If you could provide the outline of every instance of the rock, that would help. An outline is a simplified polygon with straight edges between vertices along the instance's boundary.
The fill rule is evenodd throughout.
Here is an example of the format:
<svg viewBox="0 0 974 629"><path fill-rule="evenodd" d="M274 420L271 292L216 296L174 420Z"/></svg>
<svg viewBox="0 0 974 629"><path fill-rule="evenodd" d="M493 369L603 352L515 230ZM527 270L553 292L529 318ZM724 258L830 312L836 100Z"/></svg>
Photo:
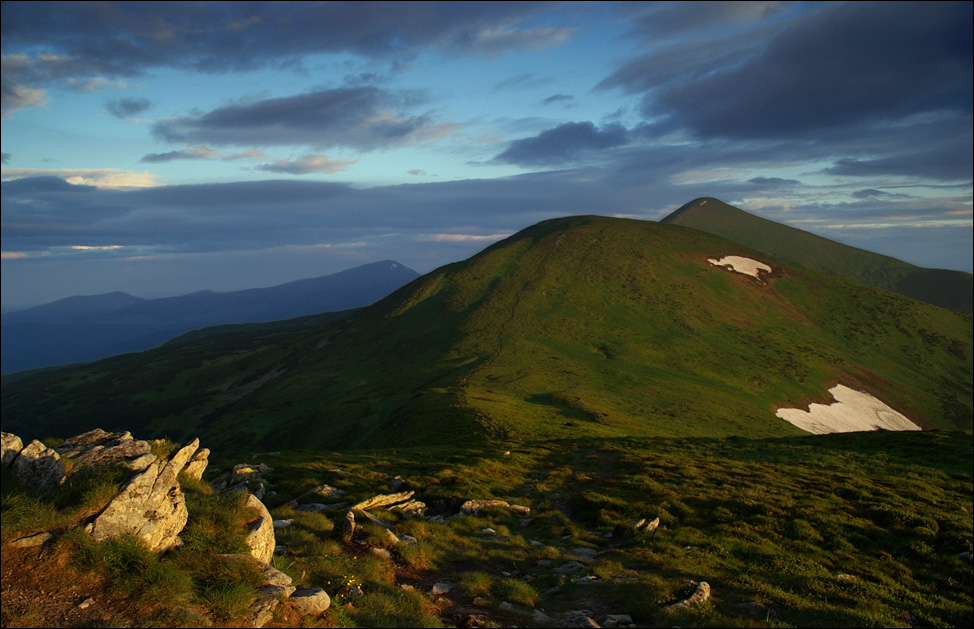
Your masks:
<svg viewBox="0 0 974 629"><path fill-rule="evenodd" d="M267 509L255 495L249 495L246 503L247 507L257 512L257 518L248 523L248 532L245 540L252 557L265 564L270 563L274 553L276 542L272 517Z"/></svg>
<svg viewBox="0 0 974 629"><path fill-rule="evenodd" d="M836 579L840 581L844 581L848 582L857 580L855 576L850 574L846 574L837 574Z"/></svg>
<svg viewBox="0 0 974 629"><path fill-rule="evenodd" d="M490 618L485 614L469 614L457 623L457 627L464 629L479 629L490 625Z"/></svg>
<svg viewBox="0 0 974 629"><path fill-rule="evenodd" d="M351 541L354 535L356 526L354 513L350 510L346 514L343 522L341 534L343 540L347 542Z"/></svg>
<svg viewBox="0 0 974 629"><path fill-rule="evenodd" d="M50 532L42 532L29 536L20 538L15 540L10 543L10 546L22 548L42 546L55 538Z"/></svg>
<svg viewBox="0 0 974 629"><path fill-rule="evenodd" d="M374 547L369 550L371 554L385 560L390 561L392 560L392 555L389 550L385 548Z"/></svg>
<svg viewBox="0 0 974 629"><path fill-rule="evenodd" d="M506 508L511 510L520 517L528 517L530 514L530 508L517 505L512 505L506 501L502 500L491 500L478 499L474 500L468 500L461 505L461 513L465 515L474 515L487 508Z"/></svg>
<svg viewBox="0 0 974 629"><path fill-rule="evenodd" d="M23 448L22 440L17 436L11 433L3 432L0 435L2 438L2 460L0 460L1 467L6 467L10 465Z"/></svg>
<svg viewBox="0 0 974 629"><path fill-rule="evenodd" d="M393 527L391 524L377 517L366 511L356 509L354 506L351 510L358 512L358 516L363 517L372 523L389 530Z"/></svg>
<svg viewBox="0 0 974 629"><path fill-rule="evenodd" d="M571 615L558 626L567 628L592 629L599 629L600 625L587 615L577 615Z"/></svg>
<svg viewBox="0 0 974 629"><path fill-rule="evenodd" d="M199 481L208 465L208 457L211 451L207 448L200 448L194 455L184 468L183 472L187 478Z"/></svg>
<svg viewBox="0 0 974 629"><path fill-rule="evenodd" d="M326 484L321 484L306 492L298 497L301 498L307 496L314 495L323 498L331 499L334 498L339 498L345 495L346 491L342 489L333 487Z"/></svg>
<svg viewBox="0 0 974 629"><path fill-rule="evenodd" d="M750 601L738 604L741 609L752 616L764 616L767 611L767 607L755 601Z"/></svg>
<svg viewBox="0 0 974 629"><path fill-rule="evenodd" d="M399 489L405 482L403 478L399 474L388 481L389 485L394 491Z"/></svg>
<svg viewBox="0 0 974 629"><path fill-rule="evenodd" d="M25 487L32 491L43 491L57 486L64 482L66 472L58 453L37 440L33 441L22 449L14 460L11 467L15 475Z"/></svg>
<svg viewBox="0 0 974 629"><path fill-rule="evenodd" d="M648 521L644 518L636 520L630 524L630 527L639 533L654 534L660 523L660 518L658 517L653 520Z"/></svg>
<svg viewBox="0 0 974 629"><path fill-rule="evenodd" d="M478 596L472 600L472 604L476 607L486 607L490 605L490 599Z"/></svg>
<svg viewBox="0 0 974 629"><path fill-rule="evenodd" d="M517 608L513 604L508 601L503 601L498 605L498 609L508 612L516 612Z"/></svg>
<svg viewBox="0 0 974 629"><path fill-rule="evenodd" d="M415 493L414 491L408 491L393 494L377 495L362 501L352 506L352 510L360 510L364 511L370 509L378 507L388 507L399 503L403 503L409 501Z"/></svg>
<svg viewBox="0 0 974 629"><path fill-rule="evenodd" d="M261 564L262 581L262 585L272 585L286 588L292 586L292 578L286 574L266 564ZM241 557L249 557L247 556L241 555Z"/></svg>
<svg viewBox="0 0 974 629"><path fill-rule="evenodd" d="M174 545L188 518L184 497L180 489L177 478L179 473L198 448L199 442L197 438L191 443L177 451L169 461L156 461L142 472L135 475L129 481L95 520L92 525L91 534L98 540L114 538L126 535L133 535L141 539L152 552L164 552Z"/></svg>
<svg viewBox="0 0 974 629"><path fill-rule="evenodd" d="M251 608L248 620L243 626L257 628L261 628L273 619L274 613L282 598L286 598L288 594L287 589L271 585L267 585L258 588L258 597L253 607Z"/></svg>
<svg viewBox="0 0 974 629"><path fill-rule="evenodd" d="M585 571L587 569L585 565L577 561L570 561L554 569L554 572L561 574L567 574L581 572Z"/></svg>
<svg viewBox="0 0 974 629"><path fill-rule="evenodd" d="M120 464L132 471L141 472L158 459L151 451L151 446L147 441L134 439L129 432L109 433L101 429L95 429L66 440L54 448L61 456L73 459L72 473L75 474L86 469L95 469L111 465Z"/></svg>
<svg viewBox="0 0 974 629"><path fill-rule="evenodd" d="M288 528L294 524L294 519L282 519L280 520L273 520L273 527L276 529Z"/></svg>
<svg viewBox="0 0 974 629"><path fill-rule="evenodd" d="M960 559L970 564L974 562L974 557L970 551L965 551L955 555Z"/></svg>
<svg viewBox="0 0 974 629"><path fill-rule="evenodd" d="M298 589L291 595L290 600L294 606L305 614L313 616L321 616L330 606L330 597L322 588L312 588Z"/></svg>
<svg viewBox="0 0 974 629"><path fill-rule="evenodd" d="M95 603L94 597L87 597L77 604L76 607L83 610L86 609Z"/></svg>
<svg viewBox="0 0 974 629"><path fill-rule="evenodd" d="M709 599L710 595L710 585L706 582L699 582L691 596L678 602L663 608L664 611L683 611L701 605Z"/></svg>
<svg viewBox="0 0 974 629"><path fill-rule="evenodd" d="M424 517L427 507L426 503L416 500L410 500L400 504L392 505L386 509L390 511L395 509L400 510L408 517Z"/></svg>
<svg viewBox="0 0 974 629"><path fill-rule="evenodd" d="M314 513L321 513L327 511L343 510L348 504L347 502L337 503L328 505L320 503L310 503L293 507L299 511Z"/></svg>
<svg viewBox="0 0 974 629"><path fill-rule="evenodd" d="M446 594L450 592L452 588L450 584L439 582L433 585L430 590L429 594L434 596L438 596Z"/></svg>
<svg viewBox="0 0 974 629"><path fill-rule="evenodd" d="M571 552L574 558L584 562L591 562L599 551L589 548L579 547L577 548L573 548Z"/></svg>
<svg viewBox="0 0 974 629"><path fill-rule="evenodd" d="M603 621L602 626L607 628L616 627L628 627L634 624L631 616L622 614L618 614L614 615L607 615Z"/></svg>
<svg viewBox="0 0 974 629"><path fill-rule="evenodd" d="M536 609L532 613L532 621L539 624L549 624L553 622L553 619L541 611Z"/></svg>
<svg viewBox="0 0 974 629"><path fill-rule="evenodd" d="M603 582L600 578L596 576L588 575L590 576L586 576L574 579L573 579L572 583L580 585L586 585L598 583Z"/></svg>

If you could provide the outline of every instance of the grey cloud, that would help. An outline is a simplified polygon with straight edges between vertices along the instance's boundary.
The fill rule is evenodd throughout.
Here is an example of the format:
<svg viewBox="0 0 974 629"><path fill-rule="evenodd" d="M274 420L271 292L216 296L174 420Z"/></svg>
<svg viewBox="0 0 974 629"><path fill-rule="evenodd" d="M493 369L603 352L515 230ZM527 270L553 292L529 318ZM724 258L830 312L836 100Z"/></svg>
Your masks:
<svg viewBox="0 0 974 629"><path fill-rule="evenodd" d="M749 179L748 182L754 184L766 187L776 187L800 185L801 182L797 180L774 177L754 177L756 178Z"/></svg>
<svg viewBox="0 0 974 629"><path fill-rule="evenodd" d="M574 100L574 96L562 94L555 94L543 100L541 104L547 105L559 102L568 102Z"/></svg>
<svg viewBox="0 0 974 629"><path fill-rule="evenodd" d="M545 79L539 78L533 73L521 73L500 81L493 86L492 91L496 92L536 86L549 82Z"/></svg>
<svg viewBox="0 0 974 629"><path fill-rule="evenodd" d="M969 3L853 3L827 7L800 20L774 38L764 52L734 67L689 81L674 81L646 97L645 114L669 113L700 135L738 138L808 136L824 129L841 128L945 109L969 113L972 107L972 50L970 30L973 6Z"/></svg>
<svg viewBox="0 0 974 629"><path fill-rule="evenodd" d="M155 124L153 131L156 136L169 142L196 142L217 145L277 146L287 145L329 147L341 146L369 150L408 143L425 132L434 130L434 126L427 116L410 116L394 111L416 103L419 99L413 94L396 94L373 87L347 87L218 108L206 113L169 120Z"/></svg>
<svg viewBox="0 0 974 629"><path fill-rule="evenodd" d="M204 147L187 147L189 148L177 151L172 151L164 153L148 154L141 158L140 163L164 163L179 160L202 160L213 159L221 157L220 153L211 149Z"/></svg>
<svg viewBox="0 0 974 629"><path fill-rule="evenodd" d="M115 117L121 119L125 119L142 113L151 107L151 100L144 98L117 98L106 103L106 109Z"/></svg>
<svg viewBox="0 0 974 629"><path fill-rule="evenodd" d="M347 169L355 161L330 159L323 155L306 155L295 160L283 159L257 166L256 169L268 172L300 175L309 174L331 174Z"/></svg>
<svg viewBox="0 0 974 629"><path fill-rule="evenodd" d="M10 153L3 152L0 156L0 160L2 160L2 164L7 164L9 163L12 156Z"/></svg>
<svg viewBox="0 0 974 629"><path fill-rule="evenodd" d="M591 122L574 123L563 124L545 131L534 137L517 140L511 143L507 149L495 157L493 161L529 166L542 166L561 165L572 162L590 152L621 146L628 142L628 133L625 128L617 124L606 125L600 130Z"/></svg>
<svg viewBox="0 0 974 629"><path fill-rule="evenodd" d="M684 34L696 31L709 31L713 29L725 29L758 23L775 18L792 9L798 3L771 1L711 1L664 3L620 3L618 8L627 18L631 26L631 35L646 38L655 38L671 35L675 33Z"/></svg>

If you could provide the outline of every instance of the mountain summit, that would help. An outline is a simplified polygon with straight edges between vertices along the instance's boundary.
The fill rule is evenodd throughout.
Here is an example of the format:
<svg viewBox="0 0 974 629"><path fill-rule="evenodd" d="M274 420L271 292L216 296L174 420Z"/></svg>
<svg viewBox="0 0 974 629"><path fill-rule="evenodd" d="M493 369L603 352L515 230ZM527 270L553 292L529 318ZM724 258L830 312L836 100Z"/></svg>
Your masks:
<svg viewBox="0 0 974 629"><path fill-rule="evenodd" d="M809 268L905 295L939 306L969 313L974 309L974 276L961 271L923 268L886 256L842 244L802 230L761 218L713 198L698 198L686 204L660 221L664 223L680 225L711 233L781 259Z"/></svg>
<svg viewBox="0 0 974 629"><path fill-rule="evenodd" d="M431 272L370 307L311 332L226 335L208 338L15 382L3 390L4 429L46 435L87 429L86 421L109 430L134 428L179 439L196 434L218 447L230 449L336 448L592 437L665 436L699 437L803 435L803 431L775 414L781 408L807 408L810 401L829 403L836 384L869 394L923 428L971 428L972 338L969 316L791 264L705 232L676 225L592 216L551 220L532 226L466 260Z"/></svg>

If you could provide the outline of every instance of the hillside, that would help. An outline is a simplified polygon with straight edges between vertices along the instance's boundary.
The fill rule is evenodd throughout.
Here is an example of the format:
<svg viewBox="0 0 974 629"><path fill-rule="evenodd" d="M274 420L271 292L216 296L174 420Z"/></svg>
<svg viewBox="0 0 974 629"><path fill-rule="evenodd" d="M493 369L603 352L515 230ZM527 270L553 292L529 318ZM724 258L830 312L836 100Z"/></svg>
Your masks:
<svg viewBox="0 0 974 629"><path fill-rule="evenodd" d="M837 383L867 391L924 428L970 428L972 411L972 317L782 262L707 233L675 225L588 216L547 221L524 230L466 261L438 269L352 316L311 331L283 329L215 336L24 379L3 388L2 407L5 429L29 438L99 427L183 439L196 435L223 451L301 447L330 449L390 445L472 444L561 438L787 436L805 433L775 416L776 409L830 401L827 390ZM759 279L710 264L707 259L730 255L751 256L773 268Z"/></svg>
<svg viewBox="0 0 974 629"><path fill-rule="evenodd" d="M84 362L119 354L151 348L186 332L209 326L273 321L367 306L417 277L416 272L392 260L364 265L326 276L295 281L276 286L221 293L206 291L176 297L147 300L120 293L92 296L79 296L3 315L2 372L6 373L76 362Z"/></svg>
<svg viewBox="0 0 974 629"><path fill-rule="evenodd" d="M758 217L713 198L694 199L664 218L660 222L685 226L714 234L764 253L805 267L902 294L933 304L970 314L974 308L974 276L961 271L921 268L897 259L842 244L811 233Z"/></svg>

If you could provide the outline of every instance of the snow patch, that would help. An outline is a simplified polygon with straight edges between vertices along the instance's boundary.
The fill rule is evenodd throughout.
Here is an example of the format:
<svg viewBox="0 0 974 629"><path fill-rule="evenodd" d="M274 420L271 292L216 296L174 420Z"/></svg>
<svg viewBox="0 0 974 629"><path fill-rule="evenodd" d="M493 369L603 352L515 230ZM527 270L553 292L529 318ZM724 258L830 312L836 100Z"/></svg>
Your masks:
<svg viewBox="0 0 974 629"><path fill-rule="evenodd" d="M779 408L775 415L803 430L816 434L880 430L907 431L921 431L919 426L872 395L852 389L841 384L837 385L829 390L836 402L831 405L812 403L807 411L795 408Z"/></svg>
<svg viewBox="0 0 974 629"><path fill-rule="evenodd" d="M719 259L708 259L708 262L715 266L724 267L730 267L733 271L744 274L750 275L756 278L759 278L759 271L772 272L772 268L768 265L747 257L737 256L726 256Z"/></svg>

